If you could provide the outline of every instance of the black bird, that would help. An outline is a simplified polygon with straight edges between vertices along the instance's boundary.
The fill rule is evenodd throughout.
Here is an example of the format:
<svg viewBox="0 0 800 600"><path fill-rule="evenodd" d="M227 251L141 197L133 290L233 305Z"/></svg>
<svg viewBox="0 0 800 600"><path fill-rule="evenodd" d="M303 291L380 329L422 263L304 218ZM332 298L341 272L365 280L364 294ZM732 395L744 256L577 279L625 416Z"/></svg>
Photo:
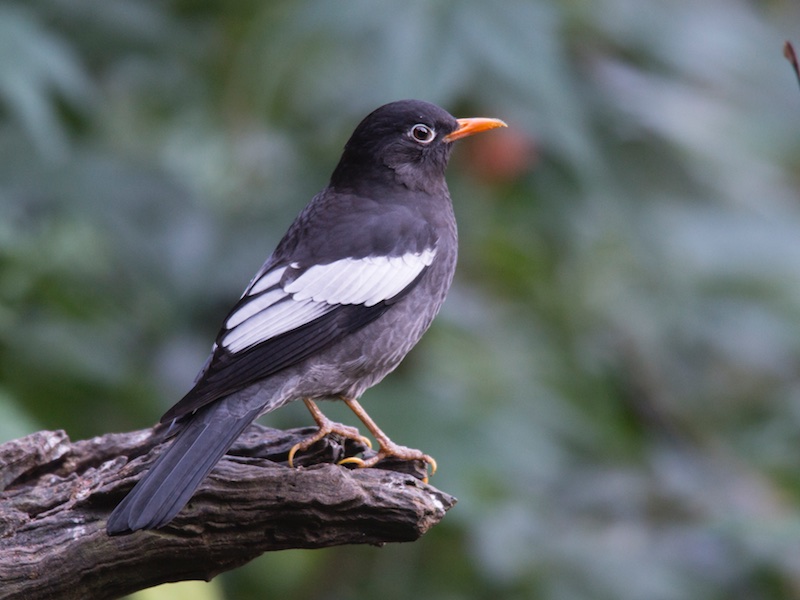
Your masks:
<svg viewBox="0 0 800 600"><path fill-rule="evenodd" d="M496 119L456 119L440 107L414 99L390 103L375 110L358 125L347 144L327 187L317 194L295 220L224 321L209 358L191 390L160 419L175 423L176 439L112 513L106 527L111 535L164 526L181 510L210 471L246 427L260 415L302 398L319 427L318 433L291 450L290 459L332 431L363 440L356 429L328 421L313 401L325 398L341 398L365 424L380 446L378 454L368 460L346 459L364 468L388 456L425 461L435 470L435 461L422 452L394 444L365 413L356 399L395 368L425 332L444 301L455 271L457 248L456 222L444 175L454 140L506 124Z"/></svg>

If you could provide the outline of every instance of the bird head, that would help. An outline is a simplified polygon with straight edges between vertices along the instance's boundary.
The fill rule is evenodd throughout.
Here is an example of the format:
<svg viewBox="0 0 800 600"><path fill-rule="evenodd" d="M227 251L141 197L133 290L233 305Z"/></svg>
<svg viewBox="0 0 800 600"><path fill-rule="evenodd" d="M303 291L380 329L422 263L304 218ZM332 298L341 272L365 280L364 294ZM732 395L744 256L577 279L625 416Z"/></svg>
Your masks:
<svg viewBox="0 0 800 600"><path fill-rule="evenodd" d="M356 182L379 182L416 190L433 192L444 186L444 175L452 147L452 141L489 129L507 126L499 119L457 119L441 108L433 104L417 100L403 100L381 106L362 120L347 143L340 161L331 179L332 187L354 189Z"/></svg>

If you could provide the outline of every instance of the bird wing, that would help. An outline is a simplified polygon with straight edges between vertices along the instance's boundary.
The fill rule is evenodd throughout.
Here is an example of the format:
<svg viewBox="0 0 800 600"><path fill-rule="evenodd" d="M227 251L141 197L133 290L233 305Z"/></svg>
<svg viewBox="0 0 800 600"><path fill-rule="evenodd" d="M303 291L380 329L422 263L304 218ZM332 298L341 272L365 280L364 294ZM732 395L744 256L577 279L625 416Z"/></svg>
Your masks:
<svg viewBox="0 0 800 600"><path fill-rule="evenodd" d="M414 287L435 257L435 247L396 256L368 256L360 258L343 258L332 262L305 267L297 263L271 265L269 260L252 281L225 321L208 362L191 391L165 414L161 421L168 421L193 411L208 403L241 389L280 370L304 360L374 320Z"/></svg>

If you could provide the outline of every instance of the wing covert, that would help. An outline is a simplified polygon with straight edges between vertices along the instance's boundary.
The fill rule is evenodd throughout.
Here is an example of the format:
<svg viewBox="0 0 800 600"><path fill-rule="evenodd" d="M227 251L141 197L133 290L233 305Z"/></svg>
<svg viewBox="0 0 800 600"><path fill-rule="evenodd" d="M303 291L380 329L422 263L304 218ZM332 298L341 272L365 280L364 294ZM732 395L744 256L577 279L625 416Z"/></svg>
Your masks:
<svg viewBox="0 0 800 600"><path fill-rule="evenodd" d="M342 259L305 268L295 263L265 269L256 276L225 321L208 364L191 391L163 416L162 421L171 420L240 389L311 356L374 320L414 287L435 257L435 247L419 252L390 257L382 256Z"/></svg>

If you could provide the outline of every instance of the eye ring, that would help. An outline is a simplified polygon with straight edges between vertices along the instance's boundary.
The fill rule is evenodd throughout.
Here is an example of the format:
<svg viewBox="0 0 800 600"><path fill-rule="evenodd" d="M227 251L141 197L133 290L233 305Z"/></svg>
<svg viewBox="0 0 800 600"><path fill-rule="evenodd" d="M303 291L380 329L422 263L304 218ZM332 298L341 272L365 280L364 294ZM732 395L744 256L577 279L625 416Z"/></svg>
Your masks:
<svg viewBox="0 0 800 600"><path fill-rule="evenodd" d="M436 133L434 129L424 124L416 124L409 130L409 137L418 142L423 144L427 144L433 141L436 137Z"/></svg>

